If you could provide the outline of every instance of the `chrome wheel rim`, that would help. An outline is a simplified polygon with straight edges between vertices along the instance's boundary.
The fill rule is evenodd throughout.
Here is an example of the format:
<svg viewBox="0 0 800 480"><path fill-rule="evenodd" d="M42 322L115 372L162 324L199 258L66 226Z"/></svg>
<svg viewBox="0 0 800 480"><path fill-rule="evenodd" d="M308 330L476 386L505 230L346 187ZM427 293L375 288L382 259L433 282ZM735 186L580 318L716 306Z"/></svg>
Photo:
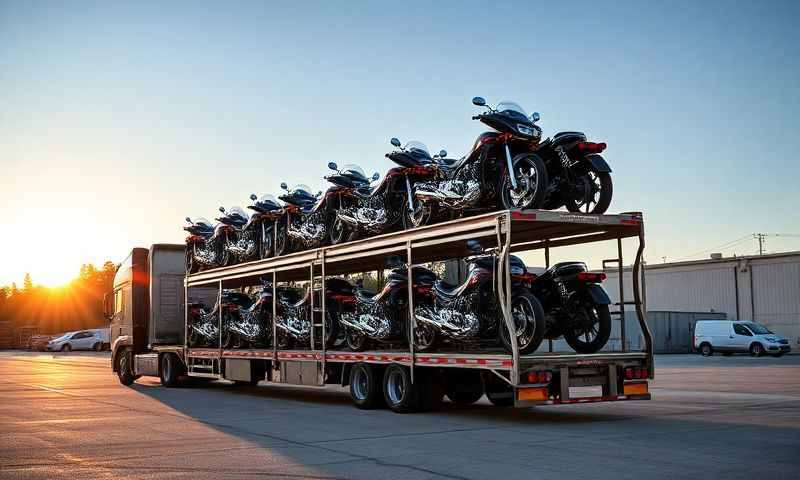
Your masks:
<svg viewBox="0 0 800 480"><path fill-rule="evenodd" d="M344 227L343 223L341 219L337 217L334 221L331 227L331 239L334 244L341 243L344 232Z"/></svg>
<svg viewBox="0 0 800 480"><path fill-rule="evenodd" d="M416 342L415 342L418 347L424 349L429 347L432 343L435 337L435 330L431 327L427 325L417 325L414 331L414 334Z"/></svg>
<svg viewBox="0 0 800 480"><path fill-rule="evenodd" d="M582 309L581 314L585 319L581 323L583 328L576 329L575 336L581 341L587 344L591 343L599 336L599 315L594 307Z"/></svg>
<svg viewBox="0 0 800 480"><path fill-rule="evenodd" d="M396 405L402 402L406 391L405 378L401 371L394 369L389 375L387 379L387 394L391 402Z"/></svg>
<svg viewBox="0 0 800 480"><path fill-rule="evenodd" d="M536 326L536 322L535 311L531 303L530 299L524 297L517 300L512 307L512 318L515 330L515 340L519 348L524 348L528 346L533 339ZM504 337L508 340L508 333L507 328L504 328Z"/></svg>
<svg viewBox="0 0 800 480"><path fill-rule="evenodd" d="M583 185L583 197L577 202L578 210L584 213L591 213L594 208L599 202L599 197L602 187L600 182L600 178L595 172L589 171L586 175L582 177Z"/></svg>
<svg viewBox="0 0 800 480"><path fill-rule="evenodd" d="M164 378L168 380L169 379L171 378L171 363L165 355L163 363L162 368L164 374Z"/></svg>
<svg viewBox="0 0 800 480"><path fill-rule="evenodd" d="M507 194L509 206L516 208L524 208L530 206L536 196L538 189L538 181L539 173L537 168L533 163L526 159L514 166L514 173L517 183L517 189L511 188L511 178L508 179L509 185L508 184Z"/></svg>
<svg viewBox="0 0 800 480"><path fill-rule="evenodd" d="M357 400L362 401L366 400L368 393L368 378L366 373L363 368L358 368L354 374L353 389L353 394Z"/></svg>

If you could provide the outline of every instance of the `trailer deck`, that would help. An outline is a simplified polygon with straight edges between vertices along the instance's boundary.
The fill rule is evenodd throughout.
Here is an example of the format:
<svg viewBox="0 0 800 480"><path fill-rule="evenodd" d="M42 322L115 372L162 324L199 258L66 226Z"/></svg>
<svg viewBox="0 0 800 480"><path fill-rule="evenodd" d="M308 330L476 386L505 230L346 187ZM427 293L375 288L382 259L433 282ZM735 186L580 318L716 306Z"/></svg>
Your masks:
<svg viewBox="0 0 800 480"><path fill-rule="evenodd" d="M469 256L466 240L478 240L486 247L495 248L501 257L496 280L506 326L511 331L508 258L511 252L544 250L545 262L549 268L551 248L611 240L617 240L617 257L603 262L615 264L622 270L622 239L633 238L640 240L633 264L633 300L616 302L618 318L623 319L626 305L634 306L646 347L644 351L626 352L624 320L621 324L622 351L587 354L540 351L546 348L545 344L534 354L520 356L515 344L511 354L502 351L419 353L410 345L402 349L385 349L362 352L326 349L323 342L315 343L313 327L310 344L304 349L279 350L276 346L263 349L190 348L185 344L183 352L190 375L223 378L223 361L266 360L275 368L281 364L293 364L303 368L316 368L317 385L326 383L325 364L353 364L361 362L376 364L400 364L410 368L413 381L415 367L466 368L492 371L515 389L515 405L644 399L650 398L646 388L633 388L638 382L626 383L623 391L618 391L617 373L626 367L643 367L652 378L652 337L645 321L639 285L639 272L644 247L643 220L641 212L599 215L540 210L494 212L405 231L390 233L361 240L191 274L185 277L186 299L189 288L216 286L219 291L259 284L262 278L270 279L274 287L278 282L305 281L323 290L326 277L384 269L389 256L404 256L407 264L419 264ZM558 397L541 398L541 393L525 395L531 389L525 380L526 373L538 369L559 372L562 392ZM604 375L602 396L570 398L569 388L589 383L588 378L596 378ZM325 312L325 296L321 295L321 305L310 305L313 312ZM324 324L315 324L324 336ZM620 292L624 292L622 275L620 275ZM413 320L409 338L413 338ZM413 312L413 298L408 308Z"/></svg>

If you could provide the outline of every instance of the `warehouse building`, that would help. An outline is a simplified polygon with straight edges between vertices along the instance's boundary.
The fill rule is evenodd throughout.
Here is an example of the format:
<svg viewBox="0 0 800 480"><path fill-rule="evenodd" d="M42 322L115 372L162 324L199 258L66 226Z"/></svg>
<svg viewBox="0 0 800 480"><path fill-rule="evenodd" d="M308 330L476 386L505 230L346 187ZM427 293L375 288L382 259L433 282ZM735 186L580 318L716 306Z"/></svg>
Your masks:
<svg viewBox="0 0 800 480"><path fill-rule="evenodd" d="M648 323L654 333L656 345L663 351L682 351L689 343L696 319L721 318L757 321L773 331L788 338L795 353L800 349L800 251L773 254L724 258L716 254L706 260L647 265L643 270L643 299L648 315ZM618 270L605 270L608 277L604 284L613 302L620 302ZM624 270L624 301L633 300L630 267Z"/></svg>

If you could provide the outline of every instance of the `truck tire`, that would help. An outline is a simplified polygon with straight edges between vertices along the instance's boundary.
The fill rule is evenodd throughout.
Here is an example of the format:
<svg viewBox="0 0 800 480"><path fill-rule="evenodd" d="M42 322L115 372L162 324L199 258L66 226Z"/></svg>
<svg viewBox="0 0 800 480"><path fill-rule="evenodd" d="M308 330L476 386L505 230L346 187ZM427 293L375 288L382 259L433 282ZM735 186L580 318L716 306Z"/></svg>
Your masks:
<svg viewBox="0 0 800 480"><path fill-rule="evenodd" d="M126 348L119 356L117 373L119 381L122 385L129 386L133 384L135 380L135 377L132 371L132 351Z"/></svg>
<svg viewBox="0 0 800 480"><path fill-rule="evenodd" d="M384 398L388 407L396 413L410 413L419 411L422 404L421 385L422 383L419 378L417 383L412 383L410 371L407 367L397 364L392 364L387 367L383 377L383 390Z"/></svg>
<svg viewBox="0 0 800 480"><path fill-rule="evenodd" d="M375 366L364 363L355 363L350 370L350 378L349 383L351 399L357 408L362 409L372 409L380 406L383 402L383 396L381 386L381 378L380 373Z"/></svg>
<svg viewBox="0 0 800 480"><path fill-rule="evenodd" d="M183 369L180 361L177 356L171 353L166 353L161 356L159 373L162 386L170 388L178 386L181 374Z"/></svg>
<svg viewBox="0 0 800 480"><path fill-rule="evenodd" d="M509 407L514 405L514 391L512 387L505 382L495 377L492 373L485 377L485 383L486 395L488 399L494 406L503 407Z"/></svg>

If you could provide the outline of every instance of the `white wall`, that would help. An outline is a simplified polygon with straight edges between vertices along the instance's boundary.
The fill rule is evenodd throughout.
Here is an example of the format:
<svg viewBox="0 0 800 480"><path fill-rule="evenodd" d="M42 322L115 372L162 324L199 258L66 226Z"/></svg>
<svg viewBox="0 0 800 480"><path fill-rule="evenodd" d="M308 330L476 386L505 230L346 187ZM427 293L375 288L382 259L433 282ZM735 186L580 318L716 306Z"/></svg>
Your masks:
<svg viewBox="0 0 800 480"><path fill-rule="evenodd" d="M789 338L795 351L800 350L800 254L758 256L698 263L654 265L645 268L645 307L651 311L703 312L725 312L728 319L756 320L772 330ZM615 303L619 300L618 275L616 270L608 270L604 286ZM626 301L632 300L631 269L626 267L624 277Z"/></svg>

